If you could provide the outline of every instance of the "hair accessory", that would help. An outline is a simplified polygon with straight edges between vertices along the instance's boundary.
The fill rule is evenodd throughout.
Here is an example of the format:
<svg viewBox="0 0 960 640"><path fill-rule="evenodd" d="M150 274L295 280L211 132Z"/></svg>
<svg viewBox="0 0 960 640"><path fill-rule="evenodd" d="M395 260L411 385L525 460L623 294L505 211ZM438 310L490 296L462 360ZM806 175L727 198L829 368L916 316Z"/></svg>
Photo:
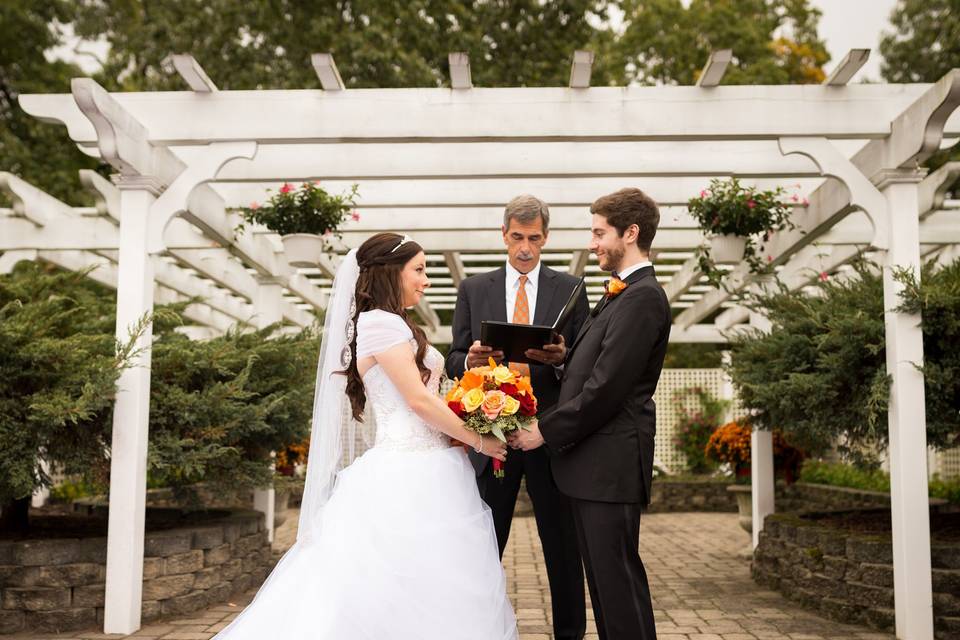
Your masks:
<svg viewBox="0 0 960 640"><path fill-rule="evenodd" d="M399 249L402 245L408 242L412 242L413 240L409 236L405 235L404 235L400 242L388 253L392 253Z"/></svg>

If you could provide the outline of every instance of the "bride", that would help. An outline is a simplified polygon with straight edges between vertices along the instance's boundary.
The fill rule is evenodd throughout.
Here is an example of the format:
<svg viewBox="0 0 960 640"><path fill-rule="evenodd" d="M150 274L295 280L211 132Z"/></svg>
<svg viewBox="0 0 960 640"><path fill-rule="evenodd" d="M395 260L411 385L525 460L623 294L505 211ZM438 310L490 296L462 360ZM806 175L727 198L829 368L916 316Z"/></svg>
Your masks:
<svg viewBox="0 0 960 640"><path fill-rule="evenodd" d="M429 285L424 252L418 244L395 233L379 233L348 254L337 271L325 319L305 489L296 543L282 558L249 606L215 638L219 640L263 640L269 638L324 640L409 639L516 640L516 621L506 591L491 514L479 495L473 470L460 442L496 459L505 460L506 446L494 437L472 434L437 394L444 359L403 310L416 305ZM354 461L356 445L372 427L369 408L377 421L373 446Z"/></svg>

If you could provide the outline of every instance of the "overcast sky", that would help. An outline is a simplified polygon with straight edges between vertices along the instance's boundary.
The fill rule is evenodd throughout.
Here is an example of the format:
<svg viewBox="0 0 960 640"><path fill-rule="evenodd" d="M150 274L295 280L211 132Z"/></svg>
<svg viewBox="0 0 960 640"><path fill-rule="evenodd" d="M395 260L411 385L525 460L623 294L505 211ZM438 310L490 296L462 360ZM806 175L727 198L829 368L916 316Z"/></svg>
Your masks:
<svg viewBox="0 0 960 640"><path fill-rule="evenodd" d="M828 73L839 63L851 48L871 48L870 59L853 80L855 82L867 79L880 81L880 64L879 43L882 31L889 29L889 15L898 0L809 0L823 12L818 31L825 41L832 59L825 68ZM70 44L52 51L48 57L54 56L75 61L87 73L94 73L99 66L94 58L82 55L78 56L71 51L76 45L76 40L72 38ZM106 51L105 43L82 43L79 50L93 52L101 57Z"/></svg>

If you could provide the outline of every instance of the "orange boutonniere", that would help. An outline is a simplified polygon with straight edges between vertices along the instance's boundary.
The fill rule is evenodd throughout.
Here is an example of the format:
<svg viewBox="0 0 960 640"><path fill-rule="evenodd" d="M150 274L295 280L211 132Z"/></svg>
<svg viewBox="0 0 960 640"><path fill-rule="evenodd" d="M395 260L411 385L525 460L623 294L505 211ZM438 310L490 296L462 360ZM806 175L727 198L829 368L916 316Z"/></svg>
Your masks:
<svg viewBox="0 0 960 640"><path fill-rule="evenodd" d="M606 297L610 299L614 298L625 290L629 284L618 278L615 277L604 283L605 293Z"/></svg>

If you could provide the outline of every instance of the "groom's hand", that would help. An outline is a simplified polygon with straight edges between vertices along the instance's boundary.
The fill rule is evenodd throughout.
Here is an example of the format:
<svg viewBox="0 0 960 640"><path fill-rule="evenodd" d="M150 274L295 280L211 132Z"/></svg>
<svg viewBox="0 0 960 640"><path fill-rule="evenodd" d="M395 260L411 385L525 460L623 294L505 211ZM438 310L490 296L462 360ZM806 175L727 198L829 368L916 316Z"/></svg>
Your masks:
<svg viewBox="0 0 960 640"><path fill-rule="evenodd" d="M495 350L491 347L483 345L477 339L469 348L466 361L466 369L483 366L487 364L490 356L498 363L503 360L504 354L502 350Z"/></svg>
<svg viewBox="0 0 960 640"><path fill-rule="evenodd" d="M519 430L512 432L508 438L508 443L512 448L527 451L533 450L538 448L544 444L544 440L539 429L538 420L533 420L528 428Z"/></svg>
<svg viewBox="0 0 960 640"><path fill-rule="evenodd" d="M544 345L543 349L529 349L525 351L525 355L531 359L549 365L558 366L564 363L566 354L565 338L559 334L559 341L555 343Z"/></svg>

